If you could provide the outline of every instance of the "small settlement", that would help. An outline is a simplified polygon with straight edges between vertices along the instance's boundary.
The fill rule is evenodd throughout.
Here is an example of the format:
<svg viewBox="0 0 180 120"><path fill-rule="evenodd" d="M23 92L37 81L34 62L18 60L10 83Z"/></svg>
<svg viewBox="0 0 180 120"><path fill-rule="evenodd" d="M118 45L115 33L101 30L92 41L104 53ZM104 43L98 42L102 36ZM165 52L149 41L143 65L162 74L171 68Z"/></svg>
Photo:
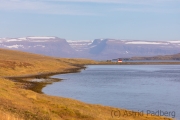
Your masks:
<svg viewBox="0 0 180 120"><path fill-rule="evenodd" d="M112 59L111 62L115 62L122 63L123 61L123 60L119 58L117 59Z"/></svg>

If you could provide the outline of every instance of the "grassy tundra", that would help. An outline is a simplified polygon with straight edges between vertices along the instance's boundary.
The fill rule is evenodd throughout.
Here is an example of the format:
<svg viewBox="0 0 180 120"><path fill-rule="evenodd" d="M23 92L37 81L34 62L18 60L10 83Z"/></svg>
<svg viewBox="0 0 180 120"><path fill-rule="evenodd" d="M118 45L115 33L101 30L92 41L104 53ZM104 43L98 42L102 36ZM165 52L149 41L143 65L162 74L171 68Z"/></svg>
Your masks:
<svg viewBox="0 0 180 120"><path fill-rule="evenodd" d="M33 90L24 89L25 84L22 82L15 82L6 78L8 76L18 76L42 74L53 73L60 73L66 71L71 73L70 69L79 69L85 64L97 64L95 61L83 59L73 59L59 58L55 58L27 53L15 51L0 49L0 119L3 120L25 120L23 119L30 120L164 120L164 117L147 116L146 114L138 116L138 112L136 116L130 115L120 116L119 112L124 113L128 111L106 106L89 104L81 102L76 100L60 97L50 96L32 91Z"/></svg>

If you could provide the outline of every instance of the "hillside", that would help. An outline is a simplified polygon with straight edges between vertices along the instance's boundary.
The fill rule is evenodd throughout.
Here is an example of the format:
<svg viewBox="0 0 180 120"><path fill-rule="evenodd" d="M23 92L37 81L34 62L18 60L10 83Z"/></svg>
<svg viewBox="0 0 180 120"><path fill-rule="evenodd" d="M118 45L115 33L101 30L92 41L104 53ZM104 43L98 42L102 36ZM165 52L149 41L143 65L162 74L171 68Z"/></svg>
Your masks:
<svg viewBox="0 0 180 120"><path fill-rule="evenodd" d="M69 65L72 64L81 64L94 63L96 62L92 60L82 59L78 59L54 58L50 57L36 54L27 53L19 51L14 51L10 50L0 49L0 67L1 67L0 71L0 75L3 76L9 76L31 74L43 73L50 72L60 72L67 68L76 68L76 66Z"/></svg>
<svg viewBox="0 0 180 120"><path fill-rule="evenodd" d="M163 55L165 56L161 55L152 57L133 57L129 59L131 60L175 60L179 61L180 59L180 52L179 54L167 55Z"/></svg>
<svg viewBox="0 0 180 120"><path fill-rule="evenodd" d="M96 64L96 62L91 60L83 59L73 59L59 58L55 58L39 55L32 54L16 51L0 49L0 109L0 120L24 120L22 119L30 120L165 120L161 117L148 116L145 114L141 116L136 116L138 113L134 116L130 114L128 117L128 115L122 116L119 113L117 117L114 112L117 111L122 113L131 112L129 111L115 108L99 105L95 105L84 103L79 101L66 98L45 95L26 89L25 85L22 81L20 82L15 82L3 77L8 76L14 76L35 75L51 73L60 73L65 71L70 72L76 72L74 71L70 71L75 69L77 70L81 69L83 64Z"/></svg>

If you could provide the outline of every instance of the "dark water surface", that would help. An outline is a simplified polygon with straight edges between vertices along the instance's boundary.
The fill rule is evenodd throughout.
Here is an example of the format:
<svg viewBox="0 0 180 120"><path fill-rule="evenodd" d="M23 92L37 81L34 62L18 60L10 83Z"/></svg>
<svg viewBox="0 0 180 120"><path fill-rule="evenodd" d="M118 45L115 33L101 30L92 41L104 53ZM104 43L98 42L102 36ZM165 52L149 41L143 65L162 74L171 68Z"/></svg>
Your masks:
<svg viewBox="0 0 180 120"><path fill-rule="evenodd" d="M42 91L46 94L71 98L83 101L88 103L99 104L116 107L145 112L149 111L154 112L160 111L165 112L171 112L166 116L175 117L174 116L180 120L180 65L89 65L86 70L83 70L79 73L75 73L56 75L52 78L60 78L65 79L60 82L57 82L46 86Z"/></svg>

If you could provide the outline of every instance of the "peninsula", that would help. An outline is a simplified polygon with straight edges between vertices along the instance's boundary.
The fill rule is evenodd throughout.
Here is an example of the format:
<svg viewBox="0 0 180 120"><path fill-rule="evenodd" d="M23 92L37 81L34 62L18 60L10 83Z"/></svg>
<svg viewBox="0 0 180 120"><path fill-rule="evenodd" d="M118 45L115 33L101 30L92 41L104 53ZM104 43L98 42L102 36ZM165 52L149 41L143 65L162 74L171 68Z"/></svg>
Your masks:
<svg viewBox="0 0 180 120"><path fill-rule="evenodd" d="M47 84L51 83L47 83L37 84L28 79L37 78L46 78L51 75L56 74L66 73L73 72L77 72L85 66L83 65L94 64L100 64L100 63L92 60L84 59L78 59L58 58L45 56L41 55L9 50L0 49L0 119L3 120L9 119L16 120L21 120L25 119L34 120L72 120L70 119L77 120L164 120L164 117L154 116L117 108L110 107L101 105L90 104L67 98L52 96L47 95L40 92L42 87ZM118 113L129 113L124 115ZM23 81L22 78L27 78ZM170 120L172 119L166 118Z"/></svg>

